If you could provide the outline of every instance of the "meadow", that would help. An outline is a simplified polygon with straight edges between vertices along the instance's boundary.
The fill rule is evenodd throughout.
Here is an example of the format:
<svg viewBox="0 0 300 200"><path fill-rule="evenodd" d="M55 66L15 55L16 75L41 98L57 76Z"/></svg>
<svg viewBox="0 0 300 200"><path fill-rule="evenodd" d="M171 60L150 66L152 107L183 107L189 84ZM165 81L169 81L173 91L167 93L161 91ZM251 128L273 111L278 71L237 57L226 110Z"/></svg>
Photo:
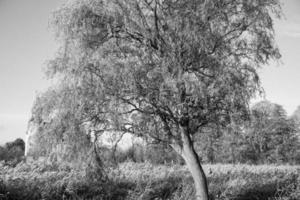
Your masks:
<svg viewBox="0 0 300 200"><path fill-rule="evenodd" d="M113 167L107 168L99 173L97 173L92 165L79 165L75 168L73 164L64 163L57 164L46 161L34 161L30 162L22 162L13 168L0 163L0 200L27 200L43 199L47 200L66 199L86 199L121 200L182 200L192 200L194 196L193 181L186 167L181 165L155 165L148 162L144 163L125 162ZM271 165L263 165L257 166L240 164L236 165L224 164L207 164L203 166L209 182L210 199L215 200L256 200L300 200L300 166L293 166L285 165L281 166Z"/></svg>

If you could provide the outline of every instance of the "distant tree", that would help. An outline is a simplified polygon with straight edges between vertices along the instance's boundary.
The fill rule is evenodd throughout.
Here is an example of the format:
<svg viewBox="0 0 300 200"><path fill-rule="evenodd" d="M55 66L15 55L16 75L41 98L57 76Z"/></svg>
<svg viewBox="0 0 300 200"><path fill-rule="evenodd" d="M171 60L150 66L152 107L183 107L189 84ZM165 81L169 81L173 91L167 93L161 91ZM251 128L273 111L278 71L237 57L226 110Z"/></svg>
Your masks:
<svg viewBox="0 0 300 200"><path fill-rule="evenodd" d="M22 151L24 152L25 148L25 141L24 143L23 139L19 138L15 140L16 141L6 143L4 146L5 148L9 150L15 147L17 147Z"/></svg>
<svg viewBox="0 0 300 200"><path fill-rule="evenodd" d="M300 122L300 107L299 105L292 115L292 119L293 118L298 121Z"/></svg>
<svg viewBox="0 0 300 200"><path fill-rule="evenodd" d="M12 142L7 142L2 148L0 145L0 160L4 160L5 162L9 162L13 164L14 165L21 161L23 159L24 155L25 147L25 142L21 139L19 138Z"/></svg>
<svg viewBox="0 0 300 200"><path fill-rule="evenodd" d="M254 160L254 162L258 162L262 163L267 162L275 162L279 163L288 162L293 154L296 145L295 141L296 126L293 120L287 118L286 112L283 107L277 104L272 103L268 101L263 101L256 104L252 107L251 122L246 131L246 140L249 146L250 152L254 154L252 157Z"/></svg>
<svg viewBox="0 0 300 200"><path fill-rule="evenodd" d="M224 1L208 0L199 1L195 0L136 0L132 1L118 0L91 0L89 1L78 1L72 4L68 4L54 13L54 22L61 45L61 52L49 65L48 74L69 83L76 84L74 93L82 95L81 99L88 120L101 122L103 130L124 131L150 138L170 145L177 153L183 157L194 179L196 191L196 199L208 200L207 181L194 147L194 137L208 127L219 125L225 126L232 121L241 121L247 117L249 100L260 90L259 79L255 69L266 64L271 59L278 59L280 55L274 41L273 24L271 14L280 15L280 6L278 0L253 1L237 0Z"/></svg>
<svg viewBox="0 0 300 200"><path fill-rule="evenodd" d="M217 141L215 141L216 145L215 150L216 162L225 163L247 162L242 155L246 151L243 146L243 145L245 141L245 138L243 138L243 131L242 131L244 126L247 121L241 124L231 124L225 128L219 130L219 136L217 137Z"/></svg>
<svg viewBox="0 0 300 200"><path fill-rule="evenodd" d="M194 136L194 143L195 149L198 154L203 162L214 163L219 161L218 159L219 149L222 142L222 137L226 129L227 128L223 127L215 125L205 129L203 127L201 135L200 133Z"/></svg>
<svg viewBox="0 0 300 200"><path fill-rule="evenodd" d="M290 118L296 123L297 127L297 132L299 139L300 137L300 106L297 107L297 108L293 113Z"/></svg>
<svg viewBox="0 0 300 200"><path fill-rule="evenodd" d="M296 145L298 145L296 149L295 156L294 154L294 159L295 163L299 164L300 162L300 106L298 106L296 110L294 112L290 118L290 119L294 121L296 125L296 136L295 140L296 140L298 144Z"/></svg>
<svg viewBox="0 0 300 200"><path fill-rule="evenodd" d="M6 149L4 147L0 146L0 161L2 161L6 159L7 153Z"/></svg>

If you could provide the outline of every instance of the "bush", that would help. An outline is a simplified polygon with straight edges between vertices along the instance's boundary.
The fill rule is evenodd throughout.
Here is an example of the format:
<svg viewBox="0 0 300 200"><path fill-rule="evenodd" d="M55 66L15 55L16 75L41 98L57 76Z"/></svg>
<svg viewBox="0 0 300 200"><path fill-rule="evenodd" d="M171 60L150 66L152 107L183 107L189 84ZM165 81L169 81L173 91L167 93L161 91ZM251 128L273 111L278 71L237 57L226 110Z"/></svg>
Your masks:
<svg viewBox="0 0 300 200"><path fill-rule="evenodd" d="M30 199L58 199L69 198L73 199L78 197L86 199L92 197L102 197L108 195L105 191L104 179L100 179L97 174L91 166L81 166L81 168L74 168L71 163L68 163L57 165L57 163L51 163L46 160L45 161L21 162L14 168L2 164L0 167L0 177L3 177L0 182L0 194L7 199L17 200ZM89 177L92 173L95 177Z"/></svg>

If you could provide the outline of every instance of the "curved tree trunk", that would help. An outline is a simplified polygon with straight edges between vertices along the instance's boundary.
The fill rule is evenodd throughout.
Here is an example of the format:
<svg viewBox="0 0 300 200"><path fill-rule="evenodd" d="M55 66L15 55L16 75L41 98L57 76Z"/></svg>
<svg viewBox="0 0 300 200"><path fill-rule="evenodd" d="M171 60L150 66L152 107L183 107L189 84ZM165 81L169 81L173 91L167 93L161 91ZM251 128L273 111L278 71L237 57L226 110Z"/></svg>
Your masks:
<svg viewBox="0 0 300 200"><path fill-rule="evenodd" d="M208 200L208 191L207 180L198 156L194 149L194 147L190 137L188 133L187 127L181 127L181 134L182 144L181 146L177 145L172 145L173 149L183 157L189 170L190 171L193 178L196 192L196 200Z"/></svg>

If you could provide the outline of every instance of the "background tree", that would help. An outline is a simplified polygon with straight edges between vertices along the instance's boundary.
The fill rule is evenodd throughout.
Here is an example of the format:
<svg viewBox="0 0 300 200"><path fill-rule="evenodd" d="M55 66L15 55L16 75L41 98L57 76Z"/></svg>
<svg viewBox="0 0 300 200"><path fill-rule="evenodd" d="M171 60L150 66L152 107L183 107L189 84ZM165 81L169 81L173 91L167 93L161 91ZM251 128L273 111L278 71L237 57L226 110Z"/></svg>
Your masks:
<svg viewBox="0 0 300 200"><path fill-rule="evenodd" d="M300 107L299 105L292 115L292 119L293 117L296 121L300 121Z"/></svg>
<svg viewBox="0 0 300 200"><path fill-rule="evenodd" d="M6 149L4 147L0 146L0 161L5 160L6 155L7 153L6 154Z"/></svg>
<svg viewBox="0 0 300 200"><path fill-rule="evenodd" d="M226 129L225 127L217 126L212 126L209 128L203 129L201 134L198 134L194 136L194 143L195 149L198 154L203 162L213 163L217 162L221 162L222 158L221 159L219 158L220 154L223 150L220 149L221 146L223 142L222 139Z"/></svg>
<svg viewBox="0 0 300 200"><path fill-rule="evenodd" d="M248 145L249 152L252 152L253 162L258 163L266 163L264 162L273 163L280 163L287 162L291 160L291 156L294 155L297 141L295 133L296 133L296 125L293 120L289 119L286 114L286 111L280 105L272 103L268 101L262 101L254 105L251 110L251 122L249 126L247 126L245 133L247 145Z"/></svg>
<svg viewBox="0 0 300 200"><path fill-rule="evenodd" d="M299 162L299 143L297 118L293 115L290 117L287 116L285 111L281 105L275 104L268 101L262 101L255 104L251 109L250 120L243 123L237 124L233 123L226 127L216 127L197 136L195 142L197 151L202 158L204 162L210 162L214 161L220 163L240 163L263 164L275 163L279 164L286 163L294 164Z"/></svg>
<svg viewBox="0 0 300 200"><path fill-rule="evenodd" d="M2 148L0 145L0 161L3 160L7 163L14 166L22 160L24 156L25 147L25 143L22 139L18 138L12 142L7 142Z"/></svg>
<svg viewBox="0 0 300 200"><path fill-rule="evenodd" d="M296 125L296 136L295 141L297 141L297 144L296 151L293 157L294 163L298 163L299 165L300 161L300 107L299 105L292 115L290 119L293 120Z"/></svg>
<svg viewBox="0 0 300 200"><path fill-rule="evenodd" d="M279 15L281 9L277 0L256 1L232 0L225 1L167 0L136 0L132 1L116 0L111 1L101 0L82 1L64 6L54 14L54 22L58 37L61 42L61 52L49 65L48 74L80 87L73 88L80 94L91 93L81 103L86 105L89 120L94 120L102 124L102 130L119 131L126 131L168 144L179 154L183 157L194 179L196 191L196 199L208 199L207 181L193 146L195 136L211 126L225 126L230 122L247 118L249 100L260 89L258 76L256 72L257 68L268 63L269 59L278 59L280 55L274 41L273 24L271 14Z"/></svg>
<svg viewBox="0 0 300 200"><path fill-rule="evenodd" d="M295 110L291 116L291 119L294 120L295 124L296 122L297 130L297 134L300 139L300 106L298 106L296 110Z"/></svg>

